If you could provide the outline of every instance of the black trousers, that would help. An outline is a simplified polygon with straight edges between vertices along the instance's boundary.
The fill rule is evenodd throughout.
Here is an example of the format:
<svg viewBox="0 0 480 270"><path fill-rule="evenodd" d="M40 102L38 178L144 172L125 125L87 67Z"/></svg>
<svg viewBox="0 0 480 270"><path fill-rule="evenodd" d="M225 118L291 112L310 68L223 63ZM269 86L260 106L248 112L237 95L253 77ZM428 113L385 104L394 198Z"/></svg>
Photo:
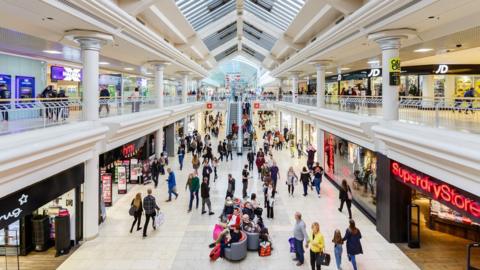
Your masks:
<svg viewBox="0 0 480 270"><path fill-rule="evenodd" d="M349 219L353 218L352 217L351 210L351 200L341 200L341 202L339 210L342 211L344 202L346 202L347 209L349 214Z"/></svg>
<svg viewBox="0 0 480 270"><path fill-rule="evenodd" d="M135 224L137 224L137 230L140 229L140 226L142 213L137 214L137 212L134 216L134 220L131 226L131 228L130 232L132 232L134 227L135 227Z"/></svg>
<svg viewBox="0 0 480 270"><path fill-rule="evenodd" d="M2 116L2 120L7 121L9 120L9 112L6 110L2 110L1 112Z"/></svg>
<svg viewBox="0 0 480 270"><path fill-rule="evenodd" d="M155 218L156 214L154 213L152 214L146 214L146 218L145 223L143 229L143 236L145 237L147 236L146 232L147 234L147 228L151 217L152 221L152 225L154 229L156 229L155 224Z"/></svg>
<svg viewBox="0 0 480 270"><path fill-rule="evenodd" d="M292 184L293 185L288 185L288 193L293 195L294 191L294 185Z"/></svg>
<svg viewBox="0 0 480 270"><path fill-rule="evenodd" d="M249 167L248 166L249 170L253 170L254 164L253 166L254 162L253 161L249 161L248 165Z"/></svg>
<svg viewBox="0 0 480 270"><path fill-rule="evenodd" d="M243 182L242 189L242 193L244 199L245 197L246 199L247 195L248 182L242 181Z"/></svg>
<svg viewBox="0 0 480 270"><path fill-rule="evenodd" d="M320 254L322 253L316 253L311 250L310 251L310 259L311 269L314 270L320 270L321 268L321 264L317 264L317 257L322 255Z"/></svg>
<svg viewBox="0 0 480 270"><path fill-rule="evenodd" d="M267 218L272 218L273 220L274 216L274 213L273 204L270 203L272 202L267 202Z"/></svg>
<svg viewBox="0 0 480 270"><path fill-rule="evenodd" d="M158 185L158 177L159 177L158 173L154 172L156 173L152 173L152 179L154 183L155 187L155 189Z"/></svg>

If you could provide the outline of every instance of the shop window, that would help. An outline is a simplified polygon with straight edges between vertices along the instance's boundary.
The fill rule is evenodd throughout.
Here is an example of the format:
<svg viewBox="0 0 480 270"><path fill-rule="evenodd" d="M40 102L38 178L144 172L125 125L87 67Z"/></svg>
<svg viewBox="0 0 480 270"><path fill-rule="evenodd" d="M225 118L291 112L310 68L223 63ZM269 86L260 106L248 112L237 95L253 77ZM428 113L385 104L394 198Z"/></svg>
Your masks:
<svg viewBox="0 0 480 270"><path fill-rule="evenodd" d="M376 191L377 171L376 166L377 160L376 153L365 148L341 138L329 133L325 133L325 170L329 178L340 186L344 178L352 189L353 199L361 205L371 216L375 217L376 209Z"/></svg>

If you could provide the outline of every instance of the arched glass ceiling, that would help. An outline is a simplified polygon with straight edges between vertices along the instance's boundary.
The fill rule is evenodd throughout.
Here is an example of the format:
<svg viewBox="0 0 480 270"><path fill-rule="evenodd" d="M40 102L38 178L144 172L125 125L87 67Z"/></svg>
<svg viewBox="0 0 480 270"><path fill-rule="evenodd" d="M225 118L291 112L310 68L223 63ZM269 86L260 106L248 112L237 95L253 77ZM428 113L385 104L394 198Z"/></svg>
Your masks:
<svg viewBox="0 0 480 270"><path fill-rule="evenodd" d="M220 62L218 66L210 72L209 78L217 82L223 86L225 83L225 76L233 74L239 74L242 81L246 82L250 82L257 79L257 75L259 67L258 64L241 55L234 56L234 58Z"/></svg>

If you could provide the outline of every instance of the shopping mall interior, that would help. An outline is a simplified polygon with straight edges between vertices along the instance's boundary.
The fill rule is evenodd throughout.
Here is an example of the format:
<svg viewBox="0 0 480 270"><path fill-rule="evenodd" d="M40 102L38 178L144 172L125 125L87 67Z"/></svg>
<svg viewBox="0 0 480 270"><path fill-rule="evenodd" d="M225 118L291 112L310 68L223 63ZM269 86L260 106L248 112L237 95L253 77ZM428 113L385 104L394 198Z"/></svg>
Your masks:
<svg viewBox="0 0 480 270"><path fill-rule="evenodd" d="M150 269L173 270L192 269L243 269L480 270L480 0L0 0L0 233L0 270Z"/></svg>

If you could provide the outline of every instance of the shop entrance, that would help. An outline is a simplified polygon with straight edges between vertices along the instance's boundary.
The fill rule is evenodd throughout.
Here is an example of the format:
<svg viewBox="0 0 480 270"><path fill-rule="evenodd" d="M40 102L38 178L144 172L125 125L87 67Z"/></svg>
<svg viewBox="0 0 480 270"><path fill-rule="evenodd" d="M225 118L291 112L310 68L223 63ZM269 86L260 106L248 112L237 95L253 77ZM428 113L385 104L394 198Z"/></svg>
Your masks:
<svg viewBox="0 0 480 270"><path fill-rule="evenodd" d="M412 205L418 205L418 210L414 207L410 208L411 213L414 222L418 222L418 228L412 225L412 234L416 236L419 229L420 233L420 248L410 248L408 243L399 244L402 251L422 269L466 269L467 261L467 248L469 244L480 241L480 224L476 223L452 209L420 192L412 189ZM471 252L471 266L480 269L480 249L474 248ZM419 220L415 221L417 215L416 211L419 211Z"/></svg>

